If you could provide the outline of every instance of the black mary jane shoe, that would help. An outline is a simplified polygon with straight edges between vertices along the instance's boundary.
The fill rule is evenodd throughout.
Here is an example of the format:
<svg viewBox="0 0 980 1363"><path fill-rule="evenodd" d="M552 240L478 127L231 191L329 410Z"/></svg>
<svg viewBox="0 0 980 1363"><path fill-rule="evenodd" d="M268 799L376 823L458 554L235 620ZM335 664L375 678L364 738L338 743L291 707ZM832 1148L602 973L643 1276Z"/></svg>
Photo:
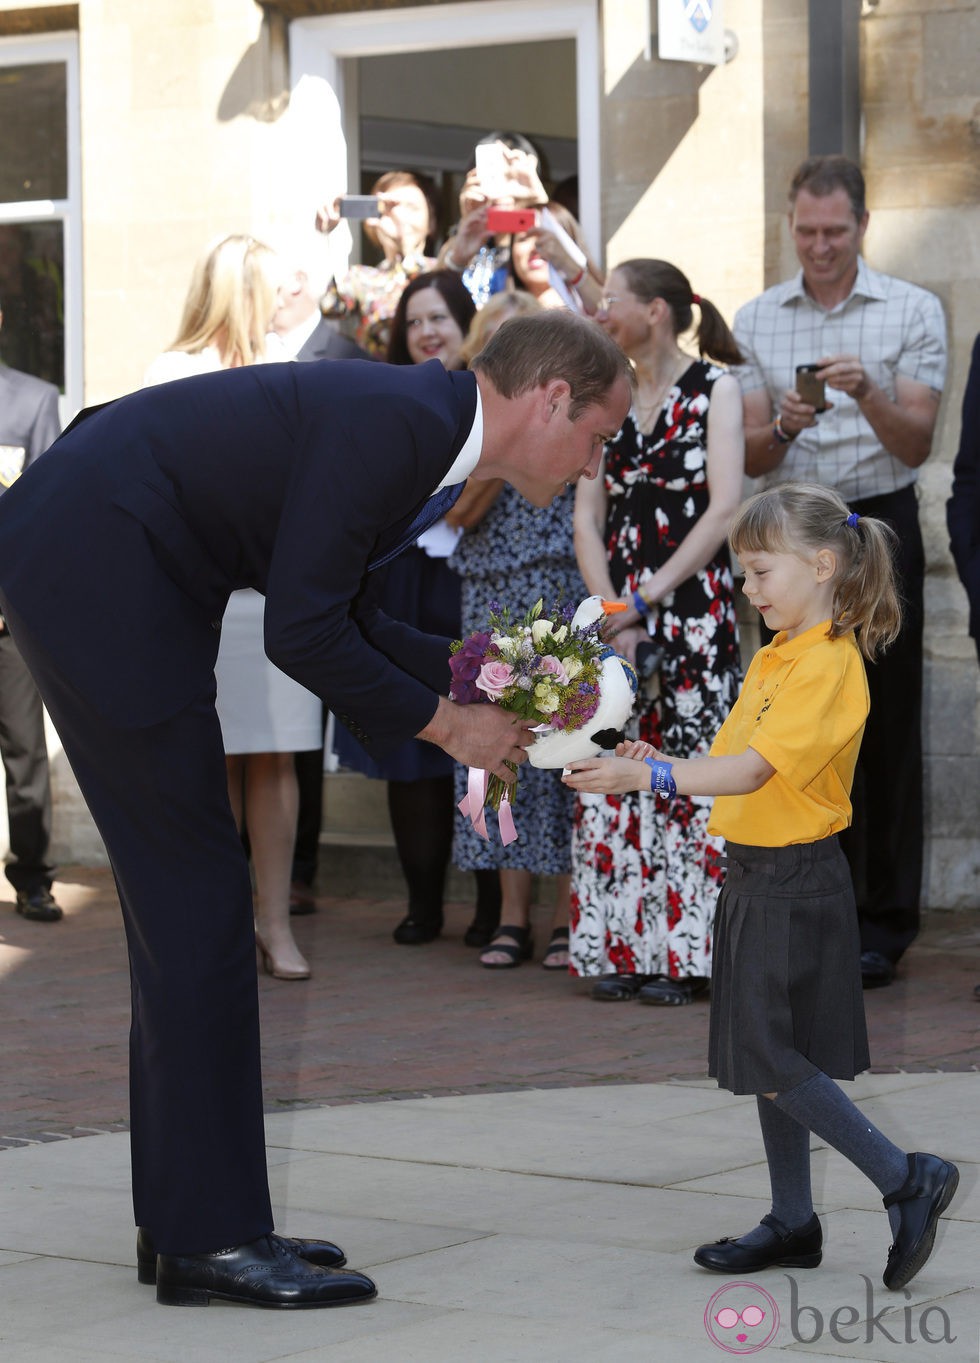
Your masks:
<svg viewBox="0 0 980 1363"><path fill-rule="evenodd" d="M636 998L643 987L659 976L628 974L611 974L599 977L593 984L591 990L591 998L600 1001L628 1001Z"/></svg>
<svg viewBox="0 0 980 1363"><path fill-rule="evenodd" d="M690 1004L700 995L707 991L710 981L704 977L693 977L678 979L666 977L655 977L639 989L637 996L639 1002L647 1004L673 1006Z"/></svg>
<svg viewBox="0 0 980 1363"><path fill-rule="evenodd" d="M292 1238L283 1237L273 1234L271 1238L281 1242L294 1254L308 1262L322 1267L335 1268L343 1267L347 1261L344 1251L334 1243L318 1239ZM140 1226L138 1230L136 1248L138 1281L144 1285L154 1286L157 1280L157 1254L150 1232Z"/></svg>
<svg viewBox="0 0 980 1363"><path fill-rule="evenodd" d="M395 942L402 945L418 945L430 943L440 935L443 925L442 917L436 920L420 920L408 915L394 929L392 935Z"/></svg>
<svg viewBox="0 0 980 1363"><path fill-rule="evenodd" d="M885 1209L898 1203L900 1221L894 1244L890 1247L882 1281L887 1289L896 1290L905 1287L926 1263L933 1249L939 1217L951 1202L959 1183L959 1171L955 1165L931 1154L916 1152L908 1155L909 1176L903 1186L883 1199Z"/></svg>
<svg viewBox="0 0 980 1363"><path fill-rule="evenodd" d="M496 931L487 947L487 952L496 952L506 957L505 961L493 962L480 958L480 965L487 969L508 969L517 967L524 960L530 959L533 952L533 941L530 926L502 925Z"/></svg>
<svg viewBox="0 0 980 1363"><path fill-rule="evenodd" d="M694 1261L701 1267L720 1273L751 1273L775 1266L802 1268L814 1268L820 1264L822 1257L822 1231L819 1220L815 1214L807 1224L796 1230L789 1230L782 1222L770 1215L763 1217L761 1222L771 1233L771 1239L761 1245L748 1246L740 1244L737 1239L724 1238L714 1243L700 1246L694 1253Z"/></svg>
<svg viewBox="0 0 980 1363"><path fill-rule="evenodd" d="M158 1255L156 1293L159 1304L181 1306L208 1306L212 1300L277 1309L306 1309L348 1305L372 1300L377 1294L376 1284L366 1275L346 1269L335 1269L314 1265L296 1255L282 1238L270 1234L247 1244L205 1254Z"/></svg>

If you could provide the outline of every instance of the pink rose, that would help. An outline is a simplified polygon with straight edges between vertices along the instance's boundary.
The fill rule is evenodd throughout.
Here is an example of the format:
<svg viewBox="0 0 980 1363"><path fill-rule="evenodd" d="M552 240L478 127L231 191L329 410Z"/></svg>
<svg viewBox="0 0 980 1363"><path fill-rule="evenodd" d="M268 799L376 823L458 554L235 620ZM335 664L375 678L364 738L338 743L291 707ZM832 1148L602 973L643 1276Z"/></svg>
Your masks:
<svg viewBox="0 0 980 1363"><path fill-rule="evenodd" d="M569 681L568 675L561 661L552 655L545 655L539 660L539 671L552 674L560 685L566 685Z"/></svg>
<svg viewBox="0 0 980 1363"><path fill-rule="evenodd" d="M505 689L511 684L514 674L513 668L507 663L498 660L488 662L483 665L475 682L476 687L482 691L492 700L498 700Z"/></svg>

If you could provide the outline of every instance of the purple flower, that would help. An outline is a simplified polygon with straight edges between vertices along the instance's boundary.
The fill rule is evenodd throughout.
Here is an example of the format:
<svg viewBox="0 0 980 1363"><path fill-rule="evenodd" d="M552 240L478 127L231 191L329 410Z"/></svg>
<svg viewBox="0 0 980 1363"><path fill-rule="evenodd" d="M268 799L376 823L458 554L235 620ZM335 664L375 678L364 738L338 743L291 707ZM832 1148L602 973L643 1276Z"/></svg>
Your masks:
<svg viewBox="0 0 980 1363"><path fill-rule="evenodd" d="M490 634L483 632L478 632L469 636L458 650L450 656L449 663L452 679L450 698L457 703L466 704L485 701L489 699L478 690L475 684L486 659L486 652L490 645Z"/></svg>

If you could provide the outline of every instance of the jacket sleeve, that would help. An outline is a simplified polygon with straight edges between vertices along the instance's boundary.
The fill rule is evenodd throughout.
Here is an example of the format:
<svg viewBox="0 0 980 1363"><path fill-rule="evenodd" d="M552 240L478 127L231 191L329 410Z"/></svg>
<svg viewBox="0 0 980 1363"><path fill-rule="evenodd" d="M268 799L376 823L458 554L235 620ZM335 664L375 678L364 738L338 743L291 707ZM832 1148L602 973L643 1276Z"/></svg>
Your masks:
<svg viewBox="0 0 980 1363"><path fill-rule="evenodd" d="M975 340L963 402L960 444L953 466L952 492L946 507L951 552L970 603L970 634L980 639L980 335Z"/></svg>
<svg viewBox="0 0 980 1363"><path fill-rule="evenodd" d="M399 521L431 493L451 463L456 413L422 401L374 393L370 399L352 399L338 421L336 406L319 408L307 416L277 535L266 590L265 635L267 656L282 670L322 698L369 751L375 754L418 733L430 721L438 703L434 662L445 646L392 621L368 604L361 619L355 613L367 565L385 528Z"/></svg>

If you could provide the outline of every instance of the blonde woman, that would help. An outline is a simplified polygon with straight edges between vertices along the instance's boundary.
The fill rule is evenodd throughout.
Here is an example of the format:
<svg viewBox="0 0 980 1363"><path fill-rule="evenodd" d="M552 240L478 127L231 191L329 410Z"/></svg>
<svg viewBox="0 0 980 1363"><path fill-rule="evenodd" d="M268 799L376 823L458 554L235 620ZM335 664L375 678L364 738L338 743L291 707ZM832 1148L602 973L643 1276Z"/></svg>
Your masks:
<svg viewBox="0 0 980 1363"><path fill-rule="evenodd" d="M256 937L266 971L280 980L308 979L311 970L292 936L289 917L289 893L298 801L293 753L320 747L320 701L272 665L265 656L263 644L264 599L254 590L233 592L222 623L221 645L216 667L218 711L226 755L229 796L237 824L247 828L256 880ZM268 334L281 279L281 264L272 249L248 236L231 235L216 243L195 266L176 340L150 364L143 383L152 384L284 357L276 337Z"/></svg>

